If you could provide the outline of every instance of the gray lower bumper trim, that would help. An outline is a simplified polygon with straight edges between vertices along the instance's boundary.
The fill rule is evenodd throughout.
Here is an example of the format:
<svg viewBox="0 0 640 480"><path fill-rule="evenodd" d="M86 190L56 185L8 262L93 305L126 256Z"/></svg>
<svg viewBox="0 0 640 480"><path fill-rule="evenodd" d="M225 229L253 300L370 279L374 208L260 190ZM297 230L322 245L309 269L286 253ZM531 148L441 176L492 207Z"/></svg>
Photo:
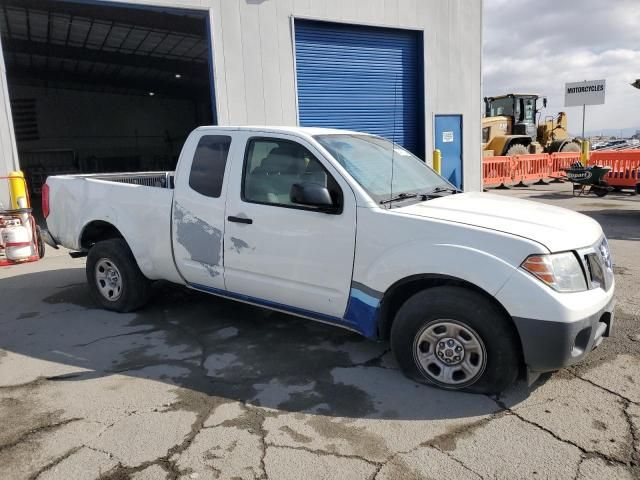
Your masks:
<svg viewBox="0 0 640 480"><path fill-rule="evenodd" d="M534 372L543 372L556 370L576 363L601 343L602 339L611 335L611 330L613 326L613 301L607 307L585 319L571 323L540 320L516 317L513 318L520 336L523 349L524 359L528 369Z"/></svg>

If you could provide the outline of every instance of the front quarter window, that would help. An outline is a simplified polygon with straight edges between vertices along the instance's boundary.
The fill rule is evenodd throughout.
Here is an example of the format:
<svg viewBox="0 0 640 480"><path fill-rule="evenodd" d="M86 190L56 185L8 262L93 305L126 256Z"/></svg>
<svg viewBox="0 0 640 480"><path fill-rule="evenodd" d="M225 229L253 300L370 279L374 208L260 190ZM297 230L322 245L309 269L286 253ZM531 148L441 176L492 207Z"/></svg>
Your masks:
<svg viewBox="0 0 640 480"><path fill-rule="evenodd" d="M360 186L378 203L388 200L392 197L404 194L415 196L432 192L436 188L441 187L454 189L454 187L430 168L421 160L405 149L383 138L370 135L344 134L327 134L314 137L347 171Z"/></svg>

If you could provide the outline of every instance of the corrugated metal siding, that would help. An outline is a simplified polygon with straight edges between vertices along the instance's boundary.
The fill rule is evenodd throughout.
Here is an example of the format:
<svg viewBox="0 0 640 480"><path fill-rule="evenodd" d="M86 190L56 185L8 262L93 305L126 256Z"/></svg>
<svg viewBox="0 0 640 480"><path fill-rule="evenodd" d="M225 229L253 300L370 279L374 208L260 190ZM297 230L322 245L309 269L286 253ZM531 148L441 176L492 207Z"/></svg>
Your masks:
<svg viewBox="0 0 640 480"><path fill-rule="evenodd" d="M422 50L418 31L349 25L301 20L295 20L296 62L299 114L300 125L342 128L363 131L394 139L398 143L418 155L422 154L423 147L421 113L423 109L422 92Z"/></svg>

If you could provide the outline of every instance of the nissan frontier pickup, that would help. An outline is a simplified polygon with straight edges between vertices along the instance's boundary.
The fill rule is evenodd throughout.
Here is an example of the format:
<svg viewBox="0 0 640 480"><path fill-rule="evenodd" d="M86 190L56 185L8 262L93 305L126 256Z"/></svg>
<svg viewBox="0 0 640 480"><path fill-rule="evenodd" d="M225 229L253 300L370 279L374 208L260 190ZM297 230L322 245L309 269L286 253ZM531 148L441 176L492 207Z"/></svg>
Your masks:
<svg viewBox="0 0 640 480"><path fill-rule="evenodd" d="M86 257L86 277L96 303L107 309L125 313L145 306L155 280L165 280L196 290L350 329L368 338L388 340L400 367L411 378L443 388L497 394L520 376L555 370L578 362L611 333L614 317L614 279L608 243L599 224L586 216L557 207L485 193L459 191L410 152L379 136L340 130L290 127L201 127L189 134L174 172L50 176L43 189L43 209L48 228L45 237L52 246L62 245Z"/></svg>

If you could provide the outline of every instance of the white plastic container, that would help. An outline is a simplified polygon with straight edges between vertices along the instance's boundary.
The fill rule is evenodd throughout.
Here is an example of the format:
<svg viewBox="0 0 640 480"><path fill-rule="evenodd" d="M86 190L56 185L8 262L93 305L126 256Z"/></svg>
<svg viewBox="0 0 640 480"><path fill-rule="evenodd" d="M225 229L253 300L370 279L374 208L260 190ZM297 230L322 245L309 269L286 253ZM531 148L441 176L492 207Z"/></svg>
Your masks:
<svg viewBox="0 0 640 480"><path fill-rule="evenodd" d="M7 259L11 261L19 261L24 260L33 255L33 249L31 243L31 235L29 229L21 225L20 225L19 221L6 226L2 230L2 242L5 247L5 254Z"/></svg>

